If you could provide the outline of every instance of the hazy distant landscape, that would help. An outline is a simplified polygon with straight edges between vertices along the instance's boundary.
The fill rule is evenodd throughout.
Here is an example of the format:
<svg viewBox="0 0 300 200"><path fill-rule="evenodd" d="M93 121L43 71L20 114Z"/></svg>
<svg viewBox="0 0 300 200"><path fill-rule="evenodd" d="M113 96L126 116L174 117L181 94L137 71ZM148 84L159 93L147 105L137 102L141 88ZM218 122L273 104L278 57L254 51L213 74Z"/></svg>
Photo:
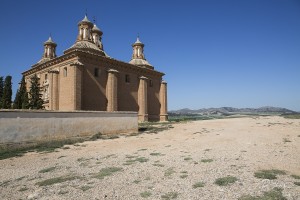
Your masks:
<svg viewBox="0 0 300 200"><path fill-rule="evenodd" d="M241 108L227 107L213 108L209 108L195 109L195 110L187 108L176 110L172 110L168 112L170 120L172 121L187 120L197 120L214 119L238 117L253 115L263 116L274 115L280 115L285 116L292 115L294 116L300 113L285 108L266 106L265 107L255 108Z"/></svg>

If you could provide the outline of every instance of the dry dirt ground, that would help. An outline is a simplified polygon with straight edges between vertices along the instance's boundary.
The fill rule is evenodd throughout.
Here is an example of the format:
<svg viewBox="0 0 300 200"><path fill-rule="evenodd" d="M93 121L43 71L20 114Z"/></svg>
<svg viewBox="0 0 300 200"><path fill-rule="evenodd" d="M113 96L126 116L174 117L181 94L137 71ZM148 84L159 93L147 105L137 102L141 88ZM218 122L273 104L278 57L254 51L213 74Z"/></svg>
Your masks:
<svg viewBox="0 0 300 200"><path fill-rule="evenodd" d="M21 157L0 160L0 199L121 199L198 199L238 199L245 195L260 196L276 187L282 189L282 195L289 199L300 199L300 187L294 183L300 182L300 150L300 119L285 119L281 117L252 117L244 118L223 119L172 124L173 128L157 133L145 133L135 136L106 140L100 140L65 146L52 153L40 153L34 152L28 153ZM262 179L255 177L254 173L260 170L272 170L270 169L284 170L285 174L276 175L277 179ZM221 187L215 183L216 179L229 176L235 177L232 183Z"/></svg>

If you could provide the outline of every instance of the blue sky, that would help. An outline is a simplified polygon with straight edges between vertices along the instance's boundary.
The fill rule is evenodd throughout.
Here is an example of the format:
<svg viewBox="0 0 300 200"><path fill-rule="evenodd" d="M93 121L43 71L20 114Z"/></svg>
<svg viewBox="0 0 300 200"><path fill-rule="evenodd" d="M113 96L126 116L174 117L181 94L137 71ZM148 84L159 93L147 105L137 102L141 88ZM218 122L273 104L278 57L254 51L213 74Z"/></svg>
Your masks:
<svg viewBox="0 0 300 200"><path fill-rule="evenodd" d="M168 83L168 96L169 110L184 108L192 109L224 106L245 107L278 106L300 111L300 0L174 0L170 1L146 0L110 1L82 0L65 1L57 0L31 0L29 1L1 1L0 16L0 76L13 75L13 82L14 94L21 77L21 73L29 68L41 58L43 50L43 42L47 40L50 33L57 44L57 54L60 55L75 42L77 34L77 22L82 20L86 11L90 20L95 16L97 25L104 33L103 37L104 49L110 56L123 61L129 61L132 53L131 45L136 39L138 32L141 40L145 45L145 54L148 61L158 70L166 73L165 79Z"/></svg>

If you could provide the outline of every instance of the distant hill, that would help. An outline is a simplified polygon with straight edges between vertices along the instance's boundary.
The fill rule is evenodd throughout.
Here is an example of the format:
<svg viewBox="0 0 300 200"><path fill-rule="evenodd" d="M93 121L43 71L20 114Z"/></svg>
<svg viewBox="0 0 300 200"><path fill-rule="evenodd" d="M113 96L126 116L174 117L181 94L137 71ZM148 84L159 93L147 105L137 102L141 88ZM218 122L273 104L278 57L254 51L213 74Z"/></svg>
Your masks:
<svg viewBox="0 0 300 200"><path fill-rule="evenodd" d="M296 113L296 112L285 108L266 106L265 107L255 108L235 108L231 107L211 108L206 108L195 110L193 110L186 108L178 110L169 111L169 114L173 114L178 115L178 114L183 115L220 115L237 114L241 114L245 113L250 114L259 114L268 113L285 114Z"/></svg>

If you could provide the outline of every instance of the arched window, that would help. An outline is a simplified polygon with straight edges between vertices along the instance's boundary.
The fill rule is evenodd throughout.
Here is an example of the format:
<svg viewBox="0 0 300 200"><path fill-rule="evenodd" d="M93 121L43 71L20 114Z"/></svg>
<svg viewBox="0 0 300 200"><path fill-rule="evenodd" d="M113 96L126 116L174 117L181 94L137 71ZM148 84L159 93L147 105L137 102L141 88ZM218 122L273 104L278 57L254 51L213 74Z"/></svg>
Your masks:
<svg viewBox="0 0 300 200"><path fill-rule="evenodd" d="M126 83L130 83L130 75L126 74L125 77L125 81Z"/></svg>
<svg viewBox="0 0 300 200"><path fill-rule="evenodd" d="M94 75L95 77L99 77L99 68L94 68Z"/></svg>
<svg viewBox="0 0 300 200"><path fill-rule="evenodd" d="M66 67L63 69L63 73L64 77L67 77L67 67Z"/></svg>
<svg viewBox="0 0 300 200"><path fill-rule="evenodd" d="M151 79L149 82L150 87L153 87L153 81Z"/></svg>

